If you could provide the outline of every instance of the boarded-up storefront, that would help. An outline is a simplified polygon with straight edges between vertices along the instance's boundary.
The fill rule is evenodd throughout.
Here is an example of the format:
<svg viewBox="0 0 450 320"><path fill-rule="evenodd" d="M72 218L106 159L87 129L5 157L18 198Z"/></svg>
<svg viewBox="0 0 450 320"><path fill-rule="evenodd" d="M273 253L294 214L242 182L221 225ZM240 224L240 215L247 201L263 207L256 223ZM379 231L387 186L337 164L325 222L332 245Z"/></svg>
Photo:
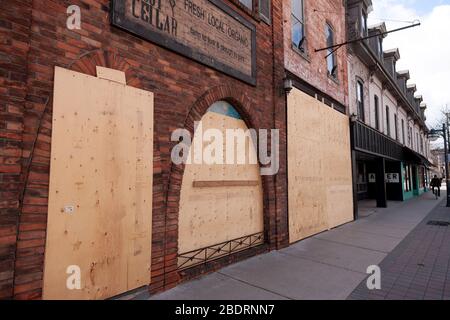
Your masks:
<svg viewBox="0 0 450 320"><path fill-rule="evenodd" d="M248 128L235 109L226 102L220 101L213 104L197 126L189 153L190 164L186 164L182 184L180 199L179 224L179 252L178 267L182 269L263 243L263 193L259 165L252 160L256 160L256 149L248 132ZM208 152L213 144L219 141L210 138L213 132L220 134L224 138L219 143L222 154L216 157L213 163L204 156L215 153ZM234 150L234 161L230 162L227 156L227 147ZM245 150L239 145L238 140L245 141ZM235 139L227 139L232 132L237 134ZM203 147L196 148L196 144L201 143ZM245 159L238 160L245 152Z"/></svg>
<svg viewBox="0 0 450 320"><path fill-rule="evenodd" d="M294 88L288 95L288 181L289 236L291 243L353 220L352 176L351 165L349 122L348 117L336 111L312 97Z"/></svg>
<svg viewBox="0 0 450 320"><path fill-rule="evenodd" d="M106 298L148 284L150 280L152 209L153 131L153 93L126 86L124 73L99 67L95 77L56 67L54 91L52 143L47 236L45 258L43 299L97 299Z"/></svg>

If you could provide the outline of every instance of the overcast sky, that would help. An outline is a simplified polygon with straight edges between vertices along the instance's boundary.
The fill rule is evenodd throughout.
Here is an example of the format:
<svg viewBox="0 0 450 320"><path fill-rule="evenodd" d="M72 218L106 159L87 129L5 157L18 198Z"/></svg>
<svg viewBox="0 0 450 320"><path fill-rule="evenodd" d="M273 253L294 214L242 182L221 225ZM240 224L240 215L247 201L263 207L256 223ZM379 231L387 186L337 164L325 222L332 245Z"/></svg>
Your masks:
<svg viewBox="0 0 450 320"><path fill-rule="evenodd" d="M423 95L424 101L428 106L426 114L428 127L435 127L440 116L440 110L447 104L450 109L450 0L372 0L374 9L369 16L369 24L381 23L380 19L391 20L412 21L418 19L423 24L418 27L390 34L384 39L384 50L399 47L401 57L397 65L397 70L409 69L411 78L408 82L417 84L418 94ZM388 30L401 27L409 23L399 22L386 21Z"/></svg>

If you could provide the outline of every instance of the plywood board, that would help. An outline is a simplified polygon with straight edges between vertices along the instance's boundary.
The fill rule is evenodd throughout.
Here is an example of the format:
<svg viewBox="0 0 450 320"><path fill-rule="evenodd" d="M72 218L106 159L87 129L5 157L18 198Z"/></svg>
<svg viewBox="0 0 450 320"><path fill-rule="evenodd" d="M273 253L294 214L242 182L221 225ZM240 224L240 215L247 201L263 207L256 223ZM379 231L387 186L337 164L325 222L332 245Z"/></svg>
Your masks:
<svg viewBox="0 0 450 320"><path fill-rule="evenodd" d="M90 76L56 67L55 74L52 144L47 235L43 295L44 299L104 299L150 283L153 149L153 94L115 82ZM81 273L81 289L69 290L65 284L69 276L66 272L69 266L79 266Z"/></svg>
<svg viewBox="0 0 450 320"><path fill-rule="evenodd" d="M97 77L103 79L114 81L122 84L126 84L126 78L125 73L121 71L103 67L99 66L96 66L96 69Z"/></svg>
<svg viewBox="0 0 450 320"><path fill-rule="evenodd" d="M289 197L288 201L289 213L289 234L291 243L347 222L353 220L352 180L350 150L349 120L346 116L332 109L314 98L309 96L294 88L289 94L288 99L288 181Z"/></svg>
<svg viewBox="0 0 450 320"><path fill-rule="evenodd" d="M179 215L179 253L184 253L223 242L263 231L263 206L262 185L259 165L250 163L248 156L243 164L186 164L182 184ZM202 119L202 126L203 132L209 129L218 129L225 135L225 129L240 129L247 130L245 121L213 112L207 112ZM256 149L248 143L246 150L247 155L251 153L256 157ZM200 130L196 130L194 140L198 137ZM190 150L190 157L193 152L194 144ZM226 139L223 144L225 150Z"/></svg>
<svg viewBox="0 0 450 320"><path fill-rule="evenodd" d="M259 181L243 180L244 181L237 180L231 181L233 180L222 180L220 181L194 181L193 184L194 188L217 187L236 187L243 186L241 187L248 186L255 186L259 185Z"/></svg>

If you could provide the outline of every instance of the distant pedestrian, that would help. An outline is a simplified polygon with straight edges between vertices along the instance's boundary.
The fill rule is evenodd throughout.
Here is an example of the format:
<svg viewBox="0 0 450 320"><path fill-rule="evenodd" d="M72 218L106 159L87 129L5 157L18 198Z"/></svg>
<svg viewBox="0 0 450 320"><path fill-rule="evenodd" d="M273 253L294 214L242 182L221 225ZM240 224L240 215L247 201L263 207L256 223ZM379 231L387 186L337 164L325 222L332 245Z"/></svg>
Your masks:
<svg viewBox="0 0 450 320"><path fill-rule="evenodd" d="M442 180L435 175L432 180L431 179L430 185L432 188L432 192L438 197L440 197L440 189L442 181ZM437 189L435 193L435 188Z"/></svg>

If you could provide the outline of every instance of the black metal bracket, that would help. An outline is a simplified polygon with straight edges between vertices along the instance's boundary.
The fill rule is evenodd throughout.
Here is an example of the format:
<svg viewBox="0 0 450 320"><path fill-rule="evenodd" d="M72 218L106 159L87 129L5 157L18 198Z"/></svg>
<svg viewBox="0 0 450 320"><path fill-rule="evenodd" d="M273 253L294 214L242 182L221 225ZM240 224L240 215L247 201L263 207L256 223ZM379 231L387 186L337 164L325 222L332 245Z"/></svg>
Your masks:
<svg viewBox="0 0 450 320"><path fill-rule="evenodd" d="M332 46L324 47L326 48L315 49L315 52L325 51L326 50L333 49L333 51L324 58L328 58L329 55L335 52L341 48L343 46L354 43L366 40L372 38L386 35L392 33L415 27L419 26L422 24L420 22L416 22L417 20L411 25L399 28L384 32L377 32L379 33L373 35L351 40L338 44Z"/></svg>

